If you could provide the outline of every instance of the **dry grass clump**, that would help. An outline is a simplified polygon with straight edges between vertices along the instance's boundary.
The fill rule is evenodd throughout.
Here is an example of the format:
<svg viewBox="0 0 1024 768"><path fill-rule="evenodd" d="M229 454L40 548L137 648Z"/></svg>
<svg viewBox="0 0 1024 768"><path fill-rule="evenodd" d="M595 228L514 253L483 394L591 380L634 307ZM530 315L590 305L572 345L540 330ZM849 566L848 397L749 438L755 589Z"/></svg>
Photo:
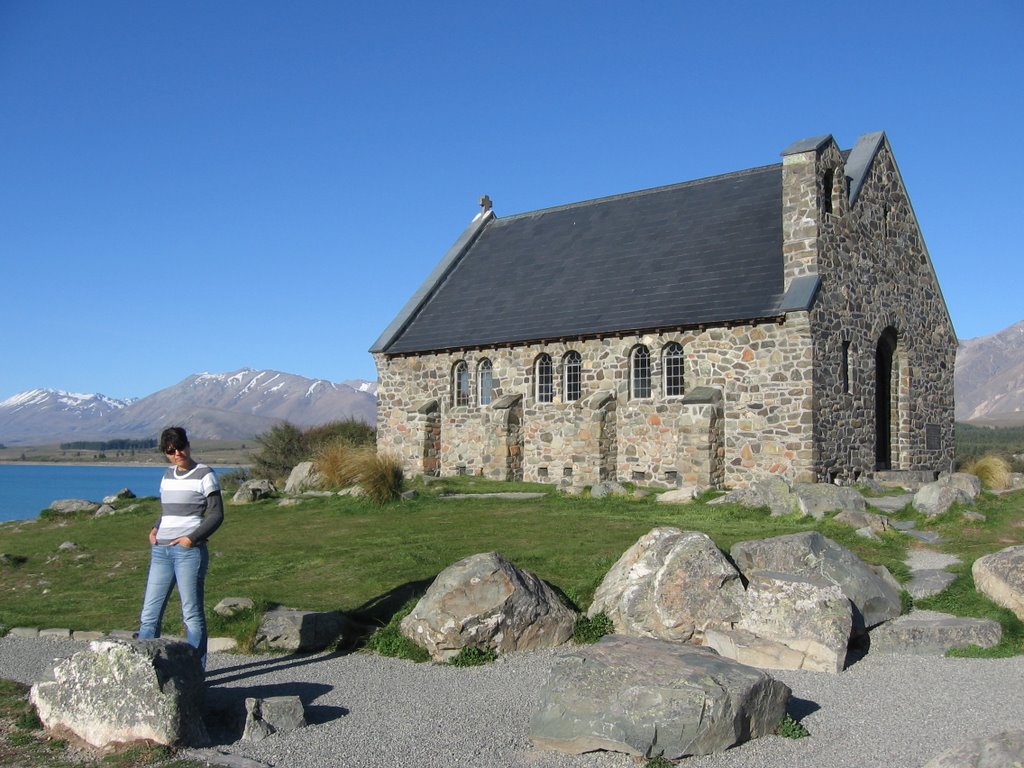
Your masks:
<svg viewBox="0 0 1024 768"><path fill-rule="evenodd" d="M988 454L973 460L962 467L961 471L973 474L979 478L983 486L994 489L1004 489L1010 486L1012 472L1010 464L1003 456L995 454Z"/></svg>
<svg viewBox="0 0 1024 768"><path fill-rule="evenodd" d="M400 497L404 480L404 475L400 461L395 456L378 454L373 446L357 446L345 441L335 441L322 446L315 459L315 466L328 487L344 488L357 485L363 489L368 497L377 504L382 504Z"/></svg>

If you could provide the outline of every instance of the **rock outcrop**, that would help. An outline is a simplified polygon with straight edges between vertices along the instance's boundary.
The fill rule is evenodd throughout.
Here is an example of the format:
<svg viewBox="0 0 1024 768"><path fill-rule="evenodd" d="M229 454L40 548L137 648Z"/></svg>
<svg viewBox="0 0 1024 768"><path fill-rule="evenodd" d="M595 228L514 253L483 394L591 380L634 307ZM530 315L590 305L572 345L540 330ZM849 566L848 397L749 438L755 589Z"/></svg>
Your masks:
<svg viewBox="0 0 1024 768"><path fill-rule="evenodd" d="M303 611L287 608L276 608L265 613L262 620L254 641L254 647L262 649L272 649L296 652L311 652L323 650L333 645L346 642L346 633L352 631L352 624L344 614L338 611L326 612Z"/></svg>
<svg viewBox="0 0 1024 768"><path fill-rule="evenodd" d="M849 550L817 532L806 532L737 543L730 549L730 554L737 567L744 573L767 570L812 578L821 578L838 585L854 606L853 625L855 634L860 634L866 629L900 615L902 608L899 585L885 567L868 565Z"/></svg>
<svg viewBox="0 0 1024 768"><path fill-rule="evenodd" d="M272 481L265 479L254 479L243 482L232 498L233 504L244 504L251 503L274 496L278 492Z"/></svg>
<svg viewBox="0 0 1024 768"><path fill-rule="evenodd" d="M454 564L439 574L410 614L401 621L400 632L428 651L435 661L445 661L465 647L488 648L500 653L558 646L572 635L576 613L565 605L555 591L535 575L520 569L496 552L473 555Z"/></svg>
<svg viewBox="0 0 1024 768"><path fill-rule="evenodd" d="M665 640L699 642L706 629L728 627L739 618L739 608L744 592L740 574L706 534L666 526L653 529L629 548L611 568L598 587L588 613L591 617L602 611L613 621L617 632L631 636L659 638Z"/></svg>
<svg viewBox="0 0 1024 768"><path fill-rule="evenodd" d="M972 573L977 590L981 592L998 604L1012 611L1020 619L1024 622L1024 544L1008 547L995 553L978 558L972 565Z"/></svg>
<svg viewBox="0 0 1024 768"><path fill-rule="evenodd" d="M1018 729L970 739L940 754L927 763L923 768L1017 768L1024 765L1024 730Z"/></svg>
<svg viewBox="0 0 1024 768"><path fill-rule="evenodd" d="M791 689L764 672L724 658L707 648L652 639L612 635L559 659L540 693L541 705L531 720L530 739L540 747L574 754L603 749L639 756L661 755L670 760L722 751L737 744L772 733L784 716Z"/></svg>
<svg viewBox="0 0 1024 768"><path fill-rule="evenodd" d="M30 699L44 725L50 729L66 729L93 746L104 747L117 743L147 740L170 746L201 746L208 742L203 716L205 687L203 673L196 651L187 643L165 639L147 640L107 640L91 641L88 648L58 663L54 669L54 681L37 683L31 688Z"/></svg>
<svg viewBox="0 0 1024 768"><path fill-rule="evenodd" d="M286 482L285 489L285 493L290 495L299 494L307 491L316 490L320 490L322 485L322 477L316 470L313 462L309 461L305 461L298 464L292 469Z"/></svg>

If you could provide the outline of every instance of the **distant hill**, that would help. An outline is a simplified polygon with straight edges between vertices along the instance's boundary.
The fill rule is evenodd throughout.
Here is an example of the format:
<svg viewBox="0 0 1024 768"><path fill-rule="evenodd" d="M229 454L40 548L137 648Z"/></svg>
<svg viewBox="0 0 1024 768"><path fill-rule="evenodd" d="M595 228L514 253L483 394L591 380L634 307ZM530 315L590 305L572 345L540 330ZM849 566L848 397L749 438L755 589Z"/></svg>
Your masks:
<svg viewBox="0 0 1024 768"><path fill-rule="evenodd" d="M962 341L958 349L955 374L956 402L956 420L980 425L999 426L1024 426L1024 320L994 334Z"/></svg>
<svg viewBox="0 0 1024 768"><path fill-rule="evenodd" d="M351 418L373 425L376 417L376 383L360 380L337 383L280 372L243 369L229 373L193 375L170 387L136 400L118 400L97 394L77 394L42 388L20 393L0 403L0 442L9 446L102 439L154 437L167 425L184 425L193 438L217 440L248 439L285 420L302 427Z"/></svg>

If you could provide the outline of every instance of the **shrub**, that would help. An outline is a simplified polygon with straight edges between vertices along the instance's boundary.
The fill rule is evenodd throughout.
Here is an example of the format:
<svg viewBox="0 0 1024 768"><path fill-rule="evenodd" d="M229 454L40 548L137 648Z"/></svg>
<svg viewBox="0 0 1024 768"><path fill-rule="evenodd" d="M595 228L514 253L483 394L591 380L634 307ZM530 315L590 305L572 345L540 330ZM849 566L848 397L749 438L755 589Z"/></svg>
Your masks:
<svg viewBox="0 0 1024 768"><path fill-rule="evenodd" d="M342 442L355 446L375 446L376 438L374 428L360 421L352 418L308 428L303 435L306 444L312 454L319 452L323 447L331 443Z"/></svg>
<svg viewBox="0 0 1024 768"><path fill-rule="evenodd" d="M611 634L614 630L613 622L605 613L601 612L592 617L580 615L575 622L572 639L576 644L593 644L606 635Z"/></svg>
<svg viewBox="0 0 1024 768"><path fill-rule="evenodd" d="M296 465L307 459L308 455L301 430L290 422L283 422L255 438L260 448L252 456L253 472L256 477L266 478L279 483L285 480Z"/></svg>
<svg viewBox="0 0 1024 768"><path fill-rule="evenodd" d="M473 646L465 646L456 655L449 659L447 663L452 666L459 667L467 667L484 665L493 662L497 657L496 652L490 648L484 648Z"/></svg>
<svg viewBox="0 0 1024 768"><path fill-rule="evenodd" d="M797 739L806 737L810 735L806 728L797 720L794 719L791 715L787 714L776 728L775 733L780 736L787 738Z"/></svg>
<svg viewBox="0 0 1024 768"><path fill-rule="evenodd" d="M970 461L963 466L962 471L976 475L985 487L995 489L1003 489L1009 487L1011 479L1011 467L1008 460L999 455L990 453Z"/></svg>
<svg viewBox="0 0 1024 768"><path fill-rule="evenodd" d="M397 457L388 454L380 455L375 452L366 458L360 474L360 485L366 492L368 497L380 506L401 496L404 478L403 468Z"/></svg>
<svg viewBox="0 0 1024 768"><path fill-rule="evenodd" d="M367 640L366 648L380 655L410 660L418 663L428 661L430 657L427 651L402 634L399 629L400 622L412 611L419 599L412 598L391 618L387 625L376 630Z"/></svg>
<svg viewBox="0 0 1024 768"><path fill-rule="evenodd" d="M362 448L356 447L344 440L336 440L322 445L314 460L317 471L323 479L325 485L330 488L341 488L348 487L357 483L368 453L372 453L373 449Z"/></svg>

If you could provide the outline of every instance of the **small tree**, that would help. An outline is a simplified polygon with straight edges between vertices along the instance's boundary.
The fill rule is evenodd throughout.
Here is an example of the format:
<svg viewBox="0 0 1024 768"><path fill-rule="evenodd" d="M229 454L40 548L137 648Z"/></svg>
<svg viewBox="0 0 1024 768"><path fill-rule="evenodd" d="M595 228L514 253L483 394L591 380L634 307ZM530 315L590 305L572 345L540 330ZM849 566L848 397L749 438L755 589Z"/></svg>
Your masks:
<svg viewBox="0 0 1024 768"><path fill-rule="evenodd" d="M256 441L260 447L252 456L254 476L270 479L276 482L286 479L292 468L299 463L309 458L304 442L302 430L288 422L283 422L256 437Z"/></svg>

